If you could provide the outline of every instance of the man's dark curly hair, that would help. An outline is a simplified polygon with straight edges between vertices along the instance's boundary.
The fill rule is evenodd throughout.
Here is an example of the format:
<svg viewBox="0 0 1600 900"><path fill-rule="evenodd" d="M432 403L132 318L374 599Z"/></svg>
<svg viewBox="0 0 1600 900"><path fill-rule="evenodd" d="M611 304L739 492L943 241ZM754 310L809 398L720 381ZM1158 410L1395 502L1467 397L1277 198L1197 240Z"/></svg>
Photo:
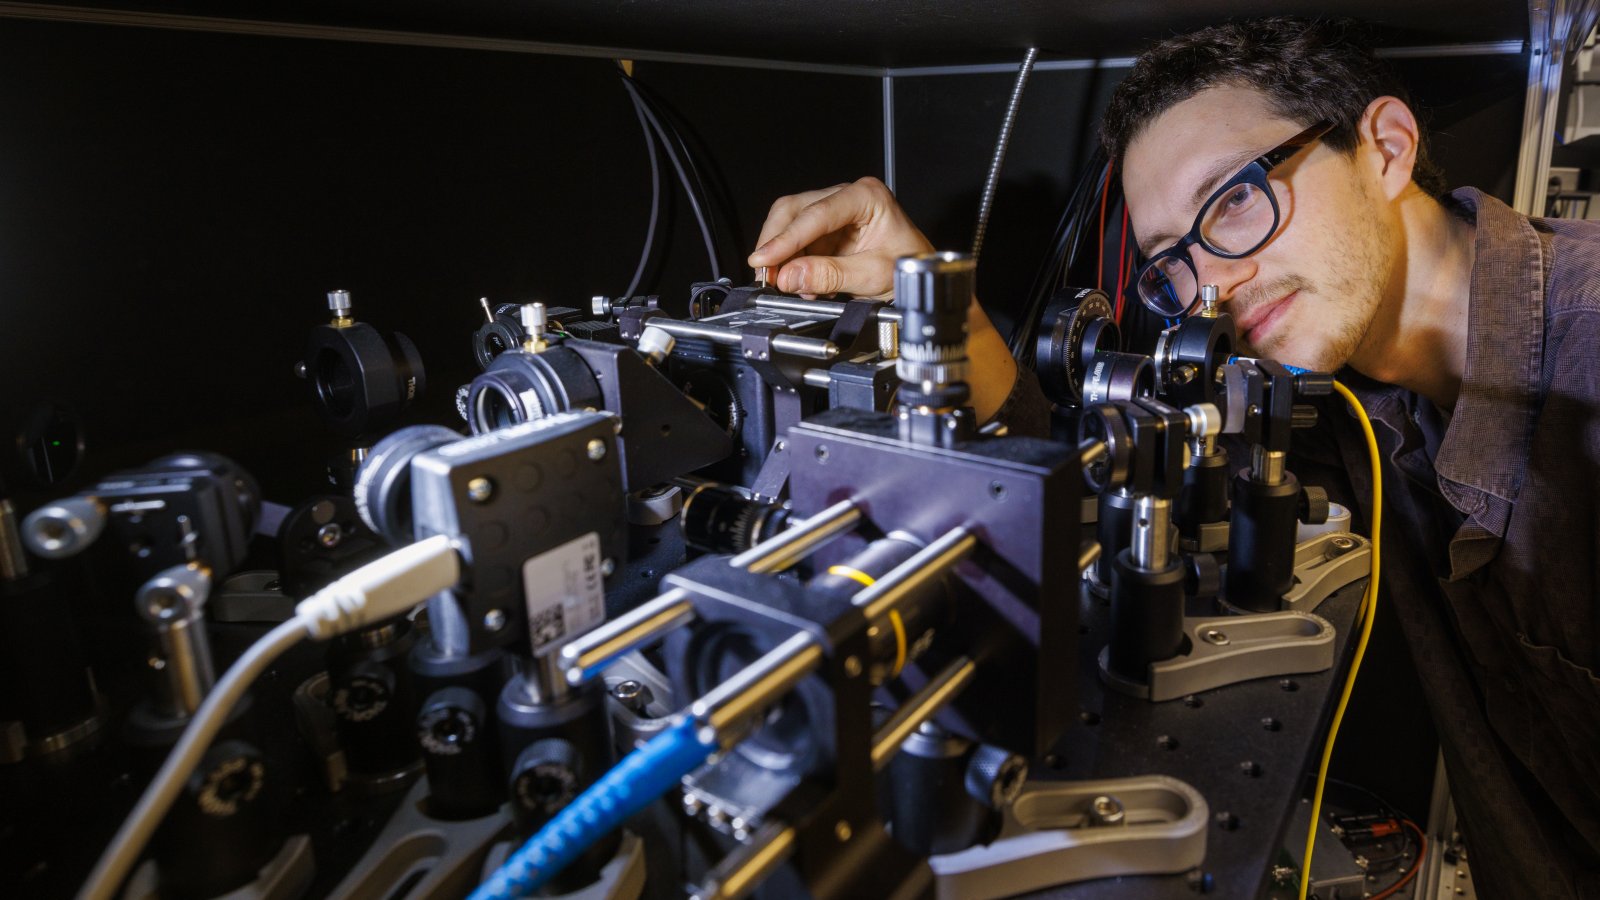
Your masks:
<svg viewBox="0 0 1600 900"><path fill-rule="evenodd" d="M1217 25L1163 41L1139 56L1128 76L1116 88L1102 123L1101 138L1106 151L1119 166L1130 143L1160 114L1209 87L1229 84L1259 90L1280 115L1305 127L1325 119L1335 124L1322 141L1344 153L1353 153L1358 145L1356 126L1370 101L1388 94L1410 103L1408 92L1394 71L1375 56L1366 28L1351 20L1317 20L1289 17L1274 17ZM1425 139L1419 141L1412 179L1428 194L1437 198L1445 192L1443 174L1429 158Z"/></svg>

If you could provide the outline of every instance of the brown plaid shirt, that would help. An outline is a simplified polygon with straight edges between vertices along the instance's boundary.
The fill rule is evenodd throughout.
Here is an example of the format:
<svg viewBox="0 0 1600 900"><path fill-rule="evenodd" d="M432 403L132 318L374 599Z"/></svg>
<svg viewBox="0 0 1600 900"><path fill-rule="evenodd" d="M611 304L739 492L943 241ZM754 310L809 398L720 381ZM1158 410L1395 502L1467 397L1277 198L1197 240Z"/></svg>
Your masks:
<svg viewBox="0 0 1600 900"><path fill-rule="evenodd" d="M1529 219L1474 189L1452 193L1449 202L1476 226L1466 370L1459 401L1449 414L1406 390L1341 373L1372 418L1384 460L1383 602L1393 604L1431 705L1481 897L1600 897L1600 575L1600 222ZM1365 443L1352 416L1326 402L1322 427L1298 434L1293 468L1304 482L1338 488L1368 522L1371 490Z"/></svg>

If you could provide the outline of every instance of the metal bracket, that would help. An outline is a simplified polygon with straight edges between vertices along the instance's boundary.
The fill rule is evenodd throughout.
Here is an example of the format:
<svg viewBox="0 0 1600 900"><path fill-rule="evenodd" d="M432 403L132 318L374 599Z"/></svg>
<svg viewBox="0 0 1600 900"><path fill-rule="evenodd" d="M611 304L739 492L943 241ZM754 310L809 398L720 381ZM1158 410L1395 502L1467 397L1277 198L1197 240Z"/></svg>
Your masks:
<svg viewBox="0 0 1600 900"><path fill-rule="evenodd" d="M444 821L427 816L428 781L425 777L416 782L369 850L328 896L337 900L397 900L465 895L481 881L483 860L510 820L504 808L483 818L460 821Z"/></svg>
<svg viewBox="0 0 1600 900"><path fill-rule="evenodd" d="M1282 603L1284 610L1312 611L1329 596L1370 573L1371 541L1360 536L1345 531L1318 536L1297 545L1294 560L1294 586L1283 598Z"/></svg>
<svg viewBox="0 0 1600 900"><path fill-rule="evenodd" d="M549 900L637 900L644 892L647 872L644 842L632 832L624 832L620 847L612 858L602 869L595 881L586 886L564 894L540 894ZM505 861L518 845L510 842L496 845L485 860L483 876L484 880Z"/></svg>
<svg viewBox="0 0 1600 900"><path fill-rule="evenodd" d="M930 858L939 900L988 900L1096 878L1185 872L1204 862L1209 809L1204 797L1189 784L1167 776L1151 775L1130 778L1082 782L1029 782L1006 811L1001 835L990 844Z"/></svg>
<svg viewBox="0 0 1600 900"><path fill-rule="evenodd" d="M1116 676L1107 667L1107 649L1102 649L1099 660L1103 681L1114 690L1158 702L1257 678L1323 671L1333 665L1335 628L1326 620L1306 612L1287 611L1255 615L1185 619L1184 625L1189 647L1184 654L1151 664L1147 685L1133 683Z"/></svg>
<svg viewBox="0 0 1600 900"><path fill-rule="evenodd" d="M1196 539L1182 539L1179 544L1184 550L1192 552L1217 553L1228 550L1229 525L1227 521L1200 524Z"/></svg>
<svg viewBox="0 0 1600 900"><path fill-rule="evenodd" d="M291 900L305 895L314 879L315 865L311 840L306 834L289 838L278 853L261 868L255 881L220 896L215 900ZM147 860L133 875L122 895L122 900L157 900L159 896L159 870L154 860Z"/></svg>
<svg viewBox="0 0 1600 900"><path fill-rule="evenodd" d="M652 698L640 712L625 706L612 695L607 703L618 745L630 750L649 740L666 728L671 713L676 710L671 683L667 676L646 660L642 653L636 652L625 655L607 668L604 679L609 696L618 683L633 681L647 687Z"/></svg>

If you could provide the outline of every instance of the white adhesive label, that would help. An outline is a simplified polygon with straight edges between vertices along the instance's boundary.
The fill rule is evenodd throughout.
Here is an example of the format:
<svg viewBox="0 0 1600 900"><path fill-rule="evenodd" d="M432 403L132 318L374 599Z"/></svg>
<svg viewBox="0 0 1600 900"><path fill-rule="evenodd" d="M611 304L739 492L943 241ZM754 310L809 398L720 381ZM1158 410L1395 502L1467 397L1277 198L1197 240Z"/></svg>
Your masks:
<svg viewBox="0 0 1600 900"><path fill-rule="evenodd" d="M562 643L603 622L605 615L601 543L597 532L591 532L528 560L522 566L531 644L534 651L554 643Z"/></svg>

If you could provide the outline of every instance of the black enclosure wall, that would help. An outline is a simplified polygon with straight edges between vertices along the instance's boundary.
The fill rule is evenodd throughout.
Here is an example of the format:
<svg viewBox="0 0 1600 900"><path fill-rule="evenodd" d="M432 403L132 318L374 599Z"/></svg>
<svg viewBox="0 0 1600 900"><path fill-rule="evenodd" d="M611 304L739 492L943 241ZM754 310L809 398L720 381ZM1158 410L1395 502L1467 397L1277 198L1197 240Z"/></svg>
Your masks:
<svg viewBox="0 0 1600 900"><path fill-rule="evenodd" d="M612 63L596 59L0 19L0 399L50 398L74 407L88 421L88 471L100 473L182 447L211 449L232 456L261 480L269 498L296 502L319 484L323 432L303 383L291 375L312 326L327 319L326 290L350 289L357 318L410 335L427 366L429 385L416 418L449 423L454 389L476 373L468 338L481 319L477 298L573 305L624 291L640 254L650 205L650 175L640 126ZM882 170L881 86L878 78L640 62L634 75L682 112L734 203L721 254L737 280L770 202L779 194ZM700 238L670 171L662 173L676 194L663 230L668 240L655 286L674 299L711 274ZM754 114L785 93L827 104L838 132L751 127Z"/></svg>

